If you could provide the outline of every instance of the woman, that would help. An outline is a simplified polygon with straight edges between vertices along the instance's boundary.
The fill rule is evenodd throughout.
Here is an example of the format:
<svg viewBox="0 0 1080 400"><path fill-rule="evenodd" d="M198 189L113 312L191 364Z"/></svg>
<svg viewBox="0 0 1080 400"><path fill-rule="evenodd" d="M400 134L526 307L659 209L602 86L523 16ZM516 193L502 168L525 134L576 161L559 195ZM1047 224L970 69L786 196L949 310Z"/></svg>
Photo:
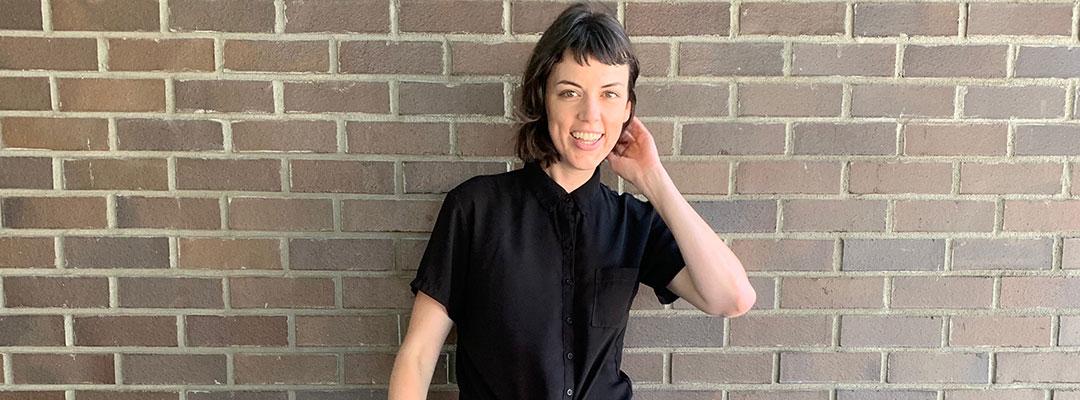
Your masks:
<svg viewBox="0 0 1080 400"><path fill-rule="evenodd" d="M614 17L577 3L564 11L542 35L525 71L517 151L526 166L513 172L471 178L447 193L416 276L410 285L416 297L409 328L391 374L390 399L425 399L439 351L452 325L457 324L456 374L461 399L631 399L631 381L620 369L624 334L630 305L640 282L653 288L660 302L668 305L680 297L709 315L735 317L750 309L756 297L740 262L679 193L661 163L651 134L633 114L638 64L625 33ZM607 159L613 171L642 191L650 202L643 202L628 194L617 194L599 182L599 164Z"/></svg>

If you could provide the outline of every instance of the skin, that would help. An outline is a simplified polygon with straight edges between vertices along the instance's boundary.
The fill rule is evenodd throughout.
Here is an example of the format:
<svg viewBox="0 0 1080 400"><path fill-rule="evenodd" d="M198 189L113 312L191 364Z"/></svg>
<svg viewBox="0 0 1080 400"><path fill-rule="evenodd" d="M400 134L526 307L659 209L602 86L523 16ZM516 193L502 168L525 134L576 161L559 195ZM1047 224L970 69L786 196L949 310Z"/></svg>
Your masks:
<svg viewBox="0 0 1080 400"><path fill-rule="evenodd" d="M687 265L667 287L698 309L712 316L735 317L748 311L755 301L756 295L739 260L681 195L660 161L653 136L636 117L631 118L631 104L628 99L629 66L623 65L607 65L589 56L585 65L578 65L571 54L566 53L554 68L545 89L545 102L552 141L562 157L560 161L546 168L545 172L569 193L585 183L599 164L607 160L613 171L642 191L672 231ZM443 305L421 291L416 297L407 333L396 357L389 384L389 400L425 399L440 352L453 323ZM575 130L602 132L601 145L593 151L582 151L574 146L571 134ZM625 131L621 127L628 120L632 121Z"/></svg>

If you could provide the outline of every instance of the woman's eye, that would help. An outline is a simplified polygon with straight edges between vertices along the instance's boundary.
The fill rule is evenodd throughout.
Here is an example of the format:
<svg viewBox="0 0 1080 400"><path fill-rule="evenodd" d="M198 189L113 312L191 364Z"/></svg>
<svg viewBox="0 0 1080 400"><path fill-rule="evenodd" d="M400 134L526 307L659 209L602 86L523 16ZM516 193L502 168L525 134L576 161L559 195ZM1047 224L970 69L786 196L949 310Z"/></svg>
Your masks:
<svg viewBox="0 0 1080 400"><path fill-rule="evenodd" d="M611 98L615 98L619 97L619 93L610 91L605 93L606 97Z"/></svg>
<svg viewBox="0 0 1080 400"><path fill-rule="evenodd" d="M577 94L576 93L576 92L569 90L568 90L560 93L560 96L565 97L571 97Z"/></svg>

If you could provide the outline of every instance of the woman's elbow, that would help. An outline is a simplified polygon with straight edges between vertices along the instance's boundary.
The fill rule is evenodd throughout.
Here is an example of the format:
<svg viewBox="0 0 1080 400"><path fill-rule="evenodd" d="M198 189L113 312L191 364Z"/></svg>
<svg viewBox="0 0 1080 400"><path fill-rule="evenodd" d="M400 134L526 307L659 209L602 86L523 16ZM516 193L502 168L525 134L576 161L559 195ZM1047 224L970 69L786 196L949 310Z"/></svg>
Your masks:
<svg viewBox="0 0 1080 400"><path fill-rule="evenodd" d="M747 284L747 288L743 290L736 296L724 307L707 311L707 314L717 317L735 318L744 314L752 308L756 301L756 291Z"/></svg>

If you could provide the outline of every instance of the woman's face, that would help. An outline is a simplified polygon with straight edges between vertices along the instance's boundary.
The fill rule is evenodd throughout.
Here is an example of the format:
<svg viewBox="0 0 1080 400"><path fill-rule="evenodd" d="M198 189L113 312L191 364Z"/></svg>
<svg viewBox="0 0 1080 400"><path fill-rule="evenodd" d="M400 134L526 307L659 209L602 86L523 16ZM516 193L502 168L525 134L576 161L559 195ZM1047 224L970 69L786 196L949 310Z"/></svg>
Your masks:
<svg viewBox="0 0 1080 400"><path fill-rule="evenodd" d="M587 65L579 65L575 60L571 51L567 50L550 74L545 92L545 104L548 117L548 129L555 147L562 157L560 163L565 168L593 171L606 157L614 147L620 137L623 124L630 118L631 106L628 87L629 65L606 65L590 55L587 59Z"/></svg>

